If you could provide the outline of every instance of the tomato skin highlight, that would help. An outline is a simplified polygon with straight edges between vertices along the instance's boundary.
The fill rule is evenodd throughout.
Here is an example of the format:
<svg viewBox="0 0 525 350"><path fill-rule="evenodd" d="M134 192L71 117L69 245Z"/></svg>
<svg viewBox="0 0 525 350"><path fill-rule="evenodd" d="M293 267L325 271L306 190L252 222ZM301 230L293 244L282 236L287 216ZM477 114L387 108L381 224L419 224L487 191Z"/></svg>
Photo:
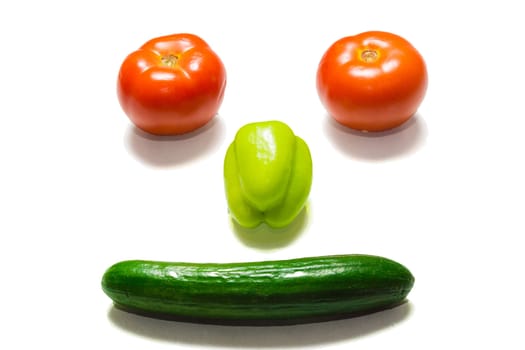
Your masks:
<svg viewBox="0 0 525 350"><path fill-rule="evenodd" d="M397 127L409 120L417 111L425 96L428 84L428 75L425 61L419 52L405 39L392 33L377 31L371 31L342 38L333 43L324 54L318 66L316 81L317 91L321 102L332 118L342 125L354 129L366 131L383 131Z"/></svg>
<svg viewBox="0 0 525 350"><path fill-rule="evenodd" d="M136 126L146 132L157 135L174 135L188 133L205 125L215 117L222 103L226 86L226 70L220 58L202 38L192 34L183 33L164 36L150 40L126 57L120 68L117 85L117 93L120 104L125 113Z"/></svg>

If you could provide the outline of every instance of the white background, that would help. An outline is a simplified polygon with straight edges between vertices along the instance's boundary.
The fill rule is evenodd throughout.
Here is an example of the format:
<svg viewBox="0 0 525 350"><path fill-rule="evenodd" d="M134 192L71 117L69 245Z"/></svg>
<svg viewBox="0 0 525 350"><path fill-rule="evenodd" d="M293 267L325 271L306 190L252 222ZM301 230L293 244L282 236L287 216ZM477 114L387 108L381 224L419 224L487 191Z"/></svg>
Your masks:
<svg viewBox="0 0 525 350"><path fill-rule="evenodd" d="M524 284L523 279L524 187L525 113L523 22L518 1L236 1L46 1L4 1L0 6L0 268L1 331L0 348L8 349L201 349L218 348L407 349L479 348L523 349ZM360 253L383 255L409 266L417 280L406 304L393 310L355 319L290 327L246 328L196 325L148 319L114 310L99 285L104 270L119 260L136 258L183 261L245 261L329 254ZM416 117L397 131L373 136L349 132L333 124L320 104L315 87L316 68L322 54L336 39L368 30L386 30L403 36L421 51L429 68L429 89ZM116 76L124 56L155 36L187 31L202 36L222 58L228 71L227 91L218 117L203 130L186 137L156 139L136 131L123 113L116 98ZM306 215L287 232L240 232L233 229L227 214L222 178L222 163L226 148L240 125L268 119L281 119L309 144L314 162L314 181Z"/></svg>

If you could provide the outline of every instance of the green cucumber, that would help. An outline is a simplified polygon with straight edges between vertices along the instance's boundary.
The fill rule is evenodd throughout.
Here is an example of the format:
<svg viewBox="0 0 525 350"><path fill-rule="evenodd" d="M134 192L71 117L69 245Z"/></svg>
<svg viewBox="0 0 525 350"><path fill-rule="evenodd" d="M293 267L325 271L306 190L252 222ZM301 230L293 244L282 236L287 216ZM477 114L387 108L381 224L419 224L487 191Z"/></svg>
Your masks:
<svg viewBox="0 0 525 350"><path fill-rule="evenodd" d="M414 283L414 277L406 267L387 258L367 255L336 255L287 260L233 263L206 263L162 262L138 260L122 261L110 267L102 277L102 290L113 300L115 307L130 312L152 317L204 323L251 325L293 324L336 319L357 316L392 308L404 303Z"/></svg>

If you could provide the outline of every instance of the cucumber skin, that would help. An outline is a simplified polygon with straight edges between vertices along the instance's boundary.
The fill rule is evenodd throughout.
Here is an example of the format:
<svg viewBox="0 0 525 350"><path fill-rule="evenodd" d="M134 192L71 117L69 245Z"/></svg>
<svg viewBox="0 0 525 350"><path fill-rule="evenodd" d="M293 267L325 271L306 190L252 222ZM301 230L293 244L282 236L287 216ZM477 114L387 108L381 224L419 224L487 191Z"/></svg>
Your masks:
<svg viewBox="0 0 525 350"><path fill-rule="evenodd" d="M355 254L313 257L285 260L218 264L209 263L162 262L139 260L131 260L119 262L109 268L102 277L102 289L113 301L116 308L145 316L191 322L244 325L273 325L307 323L357 316L392 308L404 303L414 283L414 277L406 267L392 260L377 256Z"/></svg>

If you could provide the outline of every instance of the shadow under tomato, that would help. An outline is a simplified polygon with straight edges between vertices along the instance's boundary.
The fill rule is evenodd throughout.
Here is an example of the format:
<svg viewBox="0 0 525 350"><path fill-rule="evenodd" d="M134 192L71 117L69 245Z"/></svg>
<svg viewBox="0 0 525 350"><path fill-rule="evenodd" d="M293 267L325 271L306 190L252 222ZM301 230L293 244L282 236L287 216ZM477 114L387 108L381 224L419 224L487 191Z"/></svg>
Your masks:
<svg viewBox="0 0 525 350"><path fill-rule="evenodd" d="M276 228L272 228L265 224L262 224L254 228L244 228L232 219L231 220L231 224L234 232L240 241L247 246L254 248L268 250L280 248L287 246L297 239L304 230L308 222L309 205L307 203L303 209L291 224L286 227L277 229Z"/></svg>
<svg viewBox="0 0 525 350"><path fill-rule="evenodd" d="M207 124L197 130L186 134L173 136L160 136L149 134L131 125L127 132L125 139L126 148L139 160L151 166L162 167L172 166L193 160L205 154L210 151L218 148L225 136L225 128L223 122L219 116L217 116Z"/></svg>
<svg viewBox="0 0 525 350"><path fill-rule="evenodd" d="M384 329L392 327L406 319L413 311L413 306L409 301L394 308L362 316L336 320L294 325L278 326L230 326L181 322L152 318L129 313L111 306L108 312L108 319L119 328L139 336L157 340L189 345L196 345L210 347L263 348L281 348L290 347L303 348L341 342L369 335Z"/></svg>
<svg viewBox="0 0 525 350"><path fill-rule="evenodd" d="M413 152L423 145L427 135L426 125L420 115L416 113L413 117L399 127L382 132L364 132L348 128L340 124L328 115L326 117L324 128L325 133L331 142L344 153L350 156L361 159L373 161L378 161L401 156Z"/></svg>

